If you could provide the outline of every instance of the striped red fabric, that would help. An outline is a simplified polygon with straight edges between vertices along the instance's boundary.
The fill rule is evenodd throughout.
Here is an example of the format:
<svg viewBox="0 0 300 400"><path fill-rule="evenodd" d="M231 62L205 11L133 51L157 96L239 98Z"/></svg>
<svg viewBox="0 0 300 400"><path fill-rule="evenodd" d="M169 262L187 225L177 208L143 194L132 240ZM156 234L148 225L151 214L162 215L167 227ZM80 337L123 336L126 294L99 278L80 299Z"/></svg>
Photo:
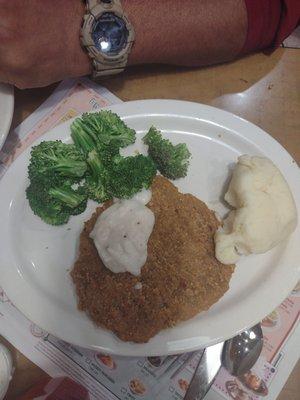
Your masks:
<svg viewBox="0 0 300 400"><path fill-rule="evenodd" d="M253 51L268 48L275 48L281 44L286 37L290 35L299 24L300 20L300 0L245 0L248 16L248 29L246 41L242 50L242 55Z"/></svg>

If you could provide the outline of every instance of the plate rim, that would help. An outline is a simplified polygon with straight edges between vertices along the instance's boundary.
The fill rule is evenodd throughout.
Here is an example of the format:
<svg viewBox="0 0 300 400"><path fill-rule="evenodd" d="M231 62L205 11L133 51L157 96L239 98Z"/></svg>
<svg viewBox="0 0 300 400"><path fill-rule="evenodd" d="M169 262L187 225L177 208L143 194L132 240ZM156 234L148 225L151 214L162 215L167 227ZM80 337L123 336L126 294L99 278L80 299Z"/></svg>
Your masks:
<svg viewBox="0 0 300 400"><path fill-rule="evenodd" d="M255 132L254 136L259 135L263 135L263 139L267 142L272 143L276 148L280 150L280 154L284 155L286 162L289 162L297 164L290 155L274 138L257 126L250 122L232 113L210 106L199 103L176 100L161 100L158 99L154 100L140 100L127 102L103 108L119 113L123 118L127 108L135 107L136 111L130 111L129 118L139 115L139 116L148 115L167 115L162 109L169 109L168 113L169 115L184 116L186 117L187 111L183 111L181 114L176 111L177 106L180 110L183 105L191 107L189 111L193 108L200 112L205 110L217 112L220 117L229 118L234 124L238 121L246 126L253 128ZM213 340L209 340L206 344L200 343L200 337L187 347L166 348L164 352L157 352L154 348L153 352L149 350L145 352L141 348L148 345L137 345L133 344L136 350L121 351L109 349L98 345L88 345L77 341L71 340L73 344L95 350L102 351L112 354L130 356L143 356L169 354L175 354L180 352L193 351L204 347L208 345L212 345L219 342L227 339L247 328L249 326L242 326L239 330L235 330L234 334L226 335L221 337L217 337ZM19 301L14 301L15 306L29 319L50 333L51 333L51 329L42 322L37 321L35 317L32 319L32 313L28 312L23 303ZM145 106L157 108L160 110L155 113L157 114L147 112L141 113L140 109L145 108ZM35 145L39 141L44 140L44 135L38 139L27 149L19 157L25 157L28 153L32 145ZM286 294L277 300L274 308L280 304L293 288L292 286L288 292L286 289ZM59 126L60 128L69 126L74 119L72 119ZM58 335L53 331L54 335L62 339L70 342L69 338L64 337L60 334ZM11 300L13 298L12 291L4 289ZM5 180L6 173L0 183L0 193L3 180ZM250 323L253 325L260 321L261 318ZM15 161L8 170L7 175L13 167ZM298 179L300 176L299 167L297 170ZM299 267L295 267L299 276ZM178 342L184 342L184 340L178 340ZM226 120L223 126L226 127ZM0 263L0 272L2 267ZM123 112L119 111L120 108ZM194 114L190 112L188 114Z"/></svg>
<svg viewBox="0 0 300 400"><path fill-rule="evenodd" d="M1 88L5 88L6 91L7 89L7 93L5 93L5 97L7 98L7 104L9 108L9 112L10 114L6 122L3 127L3 133L0 137L0 150L1 150L5 142L9 132L11 125L13 117L14 111L14 87L8 84L4 84L0 83L0 95L2 95L1 90Z"/></svg>

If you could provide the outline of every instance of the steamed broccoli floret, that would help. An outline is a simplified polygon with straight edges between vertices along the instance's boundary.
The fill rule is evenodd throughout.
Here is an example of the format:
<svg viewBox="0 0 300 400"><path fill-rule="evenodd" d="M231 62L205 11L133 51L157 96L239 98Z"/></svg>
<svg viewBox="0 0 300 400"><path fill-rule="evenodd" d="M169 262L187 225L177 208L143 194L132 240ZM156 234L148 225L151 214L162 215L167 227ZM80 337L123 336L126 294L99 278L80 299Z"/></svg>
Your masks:
<svg viewBox="0 0 300 400"><path fill-rule="evenodd" d="M90 168L90 171L85 180L85 188L89 198L93 200L97 201L101 203L111 198L110 189L110 179L108 170L105 166L100 156L95 149L88 154L87 161Z"/></svg>
<svg viewBox="0 0 300 400"><path fill-rule="evenodd" d="M97 151L101 157L102 161L105 165L111 162L111 159L115 156L119 154L119 149L120 147L115 144L117 143L112 143L108 145L99 142L95 142L91 135L84 130L82 126L82 123L80 119L76 119L73 123L71 127L71 136L74 142L77 149L83 153L84 157L87 157L89 153L93 151Z"/></svg>
<svg viewBox="0 0 300 400"><path fill-rule="evenodd" d="M50 196L49 191L44 187L37 183L33 181L26 190L26 195L29 202L31 208L35 215L39 216L43 221L49 224L54 225L59 225L64 224L68 222L70 216L70 212L66 208L62 202L56 200Z"/></svg>
<svg viewBox="0 0 300 400"><path fill-rule="evenodd" d="M61 141L50 141L41 143L32 149L30 163L28 169L28 173L30 180L30 184L26 191L31 210L48 224L57 225L66 223L71 215L75 215L83 212L86 207L87 201L87 196L79 190L76 191L72 189L72 185L76 183L78 184L87 171L88 166L82 155L74 145L62 143Z"/></svg>
<svg viewBox="0 0 300 400"><path fill-rule="evenodd" d="M150 156L154 161L158 169L162 175L170 179L176 179L186 177L189 164L189 160L191 155L185 143L174 145L167 139L163 139L161 134L155 127L151 127L149 131L143 139L144 143L148 145L148 151Z"/></svg>
<svg viewBox="0 0 300 400"><path fill-rule="evenodd" d="M124 157L119 156L114 158L114 161L111 166L110 175L110 189L113 196L119 198L130 198L143 189L149 189L153 179L156 174L157 170L155 165L151 158L143 155L136 155L138 156Z"/></svg>
<svg viewBox="0 0 300 400"><path fill-rule="evenodd" d="M103 146L113 146L117 148L125 147L135 142L135 131L126 126L119 116L109 111L104 110L96 113L84 113L81 118L77 118L71 125L72 137L75 143L76 144L87 152L91 151L92 142L100 151ZM89 136L90 140L87 140L86 134Z"/></svg>
<svg viewBox="0 0 300 400"><path fill-rule="evenodd" d="M112 197L108 188L105 183L101 182L101 180L95 180L93 176L88 175L86 178L86 182L85 186L89 199L93 200L99 203L102 203L112 198Z"/></svg>
<svg viewBox="0 0 300 400"><path fill-rule="evenodd" d="M59 225L67 223L71 215L77 215L81 213L85 210L87 203L87 196L76 191L75 191L69 187L64 186L59 188L49 188L45 185L41 185L40 182L33 180L26 190L27 199L33 212L45 222L52 225Z"/></svg>
<svg viewBox="0 0 300 400"><path fill-rule="evenodd" d="M29 178L42 181L55 180L59 182L62 177L68 177L76 179L81 178L87 170L87 165L83 157L74 145L62 143L61 141L45 141L32 148L30 163L28 169Z"/></svg>
<svg viewBox="0 0 300 400"><path fill-rule="evenodd" d="M149 188L156 173L156 168L154 162L148 157L141 155L130 157L123 157L119 155L113 158L112 162L109 165L105 166L96 150L89 153L87 161L92 172L87 176L85 185L89 198L99 202L107 201L113 197L124 198L129 198L144 188Z"/></svg>
<svg viewBox="0 0 300 400"><path fill-rule="evenodd" d="M108 169L111 164L113 160L116 156L120 156L120 149L116 145L110 144L112 145L102 145L99 147L97 147L97 152L102 161L103 165L105 165Z"/></svg>

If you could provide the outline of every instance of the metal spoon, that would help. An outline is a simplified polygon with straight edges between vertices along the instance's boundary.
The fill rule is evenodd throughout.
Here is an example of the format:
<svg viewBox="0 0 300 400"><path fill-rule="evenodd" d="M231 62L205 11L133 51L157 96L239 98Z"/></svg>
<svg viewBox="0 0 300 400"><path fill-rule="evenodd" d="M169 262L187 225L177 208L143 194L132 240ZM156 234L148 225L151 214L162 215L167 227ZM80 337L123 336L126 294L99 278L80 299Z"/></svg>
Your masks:
<svg viewBox="0 0 300 400"><path fill-rule="evenodd" d="M240 376L242 375L251 369L257 360L262 350L263 344L263 335L262 330L260 324L258 324L253 327L242 332L242 333L227 341L224 344L222 355L222 364L232 376Z"/></svg>
<svg viewBox="0 0 300 400"><path fill-rule="evenodd" d="M246 330L235 337L224 342L209 347L204 350L202 357L196 369L195 373L185 397L184 400L201 400L209 390L222 364L232 375L238 376L243 374L251 369L257 360L261 352L263 344L263 336L260 324L258 324L251 328Z"/></svg>

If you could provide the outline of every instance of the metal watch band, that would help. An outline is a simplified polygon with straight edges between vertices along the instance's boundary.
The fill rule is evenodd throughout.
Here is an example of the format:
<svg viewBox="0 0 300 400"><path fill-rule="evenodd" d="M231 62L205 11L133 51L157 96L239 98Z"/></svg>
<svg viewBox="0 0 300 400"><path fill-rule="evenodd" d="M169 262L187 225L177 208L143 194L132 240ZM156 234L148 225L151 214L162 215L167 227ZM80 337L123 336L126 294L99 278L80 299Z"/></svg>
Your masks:
<svg viewBox="0 0 300 400"><path fill-rule="evenodd" d="M123 71L127 64L128 58L134 39L134 30L131 24L123 10L120 0L85 0L87 12L84 16L80 37L82 46L85 48L92 62L92 79L95 80L104 76L117 74ZM92 27L96 19L105 12L111 12L122 18L125 21L129 34L126 48L120 52L117 56L111 57L107 57L97 50L92 39L91 34Z"/></svg>

